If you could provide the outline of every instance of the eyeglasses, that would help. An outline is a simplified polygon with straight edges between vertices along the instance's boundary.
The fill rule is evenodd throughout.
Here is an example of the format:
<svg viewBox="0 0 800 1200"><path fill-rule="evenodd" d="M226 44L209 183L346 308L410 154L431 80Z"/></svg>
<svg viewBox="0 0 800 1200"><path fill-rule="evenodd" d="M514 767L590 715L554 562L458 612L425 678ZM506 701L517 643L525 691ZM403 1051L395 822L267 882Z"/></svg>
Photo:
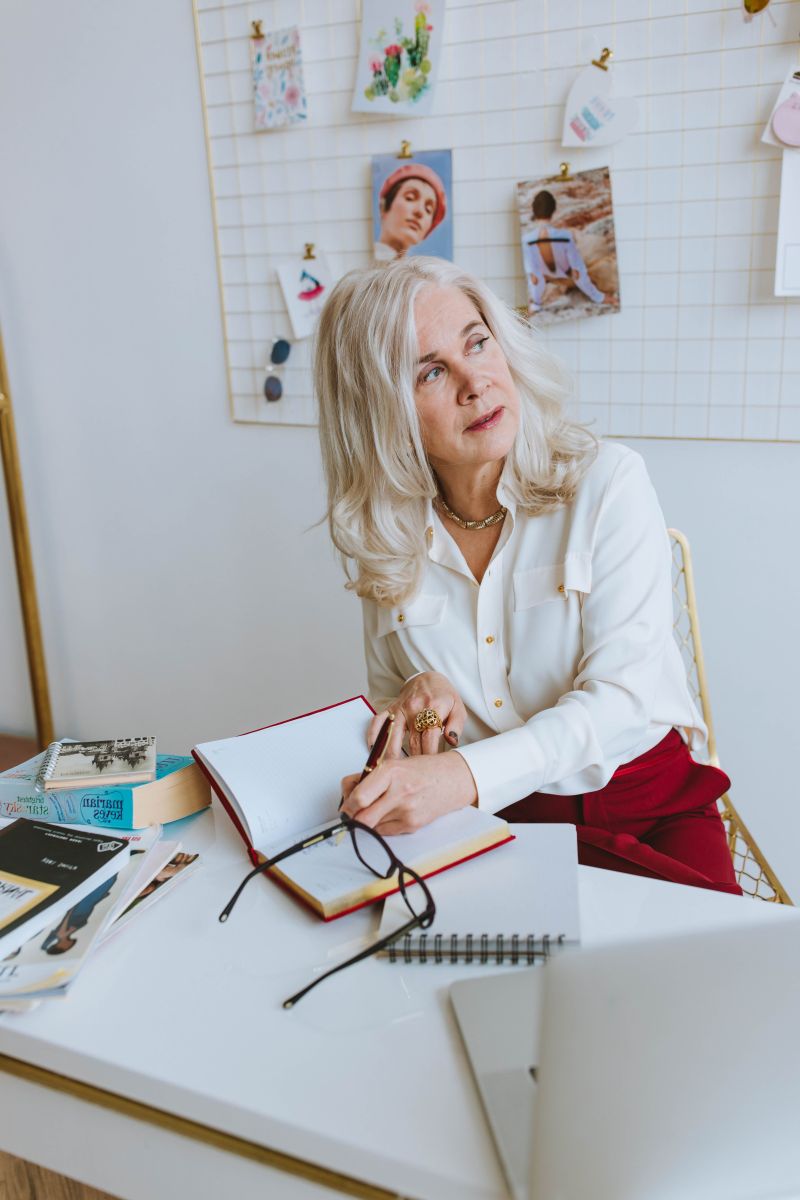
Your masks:
<svg viewBox="0 0 800 1200"><path fill-rule="evenodd" d="M291 351L291 343L284 338L275 338L272 343L269 359L266 365L266 377L263 388L266 400L271 402L279 400L283 393L283 384L276 372L277 368L283 366L287 361Z"/></svg>
<svg viewBox="0 0 800 1200"><path fill-rule="evenodd" d="M432 895L424 879L415 871L401 862L384 839L376 831L354 819L343 815L334 825L286 849L259 865L245 877L219 917L220 922L226 921L244 888L251 879L292 855L312 845L345 832L349 834L355 854L364 867L374 876L380 879L388 879L397 872L399 889L411 918L395 931L322 974L305 987L283 1002L283 1007L288 1010L320 983L334 974L387 948L416 928L427 929L433 922L436 910Z"/></svg>

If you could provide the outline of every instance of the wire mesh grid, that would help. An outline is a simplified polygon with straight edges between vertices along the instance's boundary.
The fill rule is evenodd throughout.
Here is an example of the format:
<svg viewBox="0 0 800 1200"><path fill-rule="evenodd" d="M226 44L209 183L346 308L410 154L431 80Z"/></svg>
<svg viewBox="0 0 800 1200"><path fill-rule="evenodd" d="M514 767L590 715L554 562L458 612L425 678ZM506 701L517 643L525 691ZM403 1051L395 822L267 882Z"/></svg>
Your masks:
<svg viewBox="0 0 800 1200"><path fill-rule="evenodd" d="M714 734L707 694L688 541L679 531L669 530L672 558L673 631L682 659L690 692L701 712L709 730L709 747L706 760L716 762ZM737 881L746 895L773 903L792 904L788 894L778 880L726 792L717 803L725 827Z"/></svg>

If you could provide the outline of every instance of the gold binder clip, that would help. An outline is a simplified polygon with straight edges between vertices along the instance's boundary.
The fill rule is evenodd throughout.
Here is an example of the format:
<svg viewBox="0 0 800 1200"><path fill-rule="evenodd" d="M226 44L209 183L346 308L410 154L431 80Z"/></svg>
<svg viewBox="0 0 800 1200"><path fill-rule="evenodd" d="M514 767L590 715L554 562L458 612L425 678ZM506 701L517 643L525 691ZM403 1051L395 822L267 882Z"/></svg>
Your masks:
<svg viewBox="0 0 800 1200"><path fill-rule="evenodd" d="M252 32L251 36L253 40L261 40L264 36L262 28L263 24L262 18L257 20L252 20L251 24L253 32Z"/></svg>
<svg viewBox="0 0 800 1200"><path fill-rule="evenodd" d="M400 150L396 157L399 159L411 159L413 156L411 150L411 143L407 140L402 140Z"/></svg>
<svg viewBox="0 0 800 1200"><path fill-rule="evenodd" d="M599 59L593 59L591 64L607 72L609 60L613 57L613 51L608 48L603 48Z"/></svg>
<svg viewBox="0 0 800 1200"><path fill-rule="evenodd" d="M315 248L315 243L305 243L304 255L303 256L303 261L313 260L317 257L314 252Z"/></svg>

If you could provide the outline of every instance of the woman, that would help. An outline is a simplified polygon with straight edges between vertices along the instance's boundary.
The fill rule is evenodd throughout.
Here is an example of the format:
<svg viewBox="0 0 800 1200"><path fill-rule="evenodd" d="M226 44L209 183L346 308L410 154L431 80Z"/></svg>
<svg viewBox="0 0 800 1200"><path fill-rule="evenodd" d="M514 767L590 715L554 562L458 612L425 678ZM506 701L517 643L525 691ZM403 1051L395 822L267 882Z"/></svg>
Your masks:
<svg viewBox="0 0 800 1200"><path fill-rule="evenodd" d="M406 254L408 250L425 240L446 216L446 192L440 177L427 165L415 162L398 168L385 179L379 192L380 236L374 247L375 262L388 262Z"/></svg>
<svg viewBox="0 0 800 1200"><path fill-rule="evenodd" d="M670 554L662 515L640 456L618 444L602 443L562 414L565 382L556 361L536 344L529 329L482 284L441 259L416 258L349 274L333 290L318 324L315 369L332 538L346 564L354 564L349 585L362 598L369 686L377 711L368 735L371 741L389 709L397 715L390 759L359 784L355 775L343 780L344 810L387 835L412 830L470 803L522 821L568 821L577 824L581 862L738 892L716 801L730 784L721 770L693 763L688 748L702 748L707 733L687 691L682 661L672 636ZM399 756L405 733L411 757Z"/></svg>
<svg viewBox="0 0 800 1200"><path fill-rule="evenodd" d="M603 304L608 298L592 281L570 230L553 226L550 222L556 208L556 199L549 191L543 190L536 194L532 203L532 216L537 225L535 237L523 236L523 258L532 310L536 311L542 307L547 284L556 284L565 288L578 287L593 303Z"/></svg>

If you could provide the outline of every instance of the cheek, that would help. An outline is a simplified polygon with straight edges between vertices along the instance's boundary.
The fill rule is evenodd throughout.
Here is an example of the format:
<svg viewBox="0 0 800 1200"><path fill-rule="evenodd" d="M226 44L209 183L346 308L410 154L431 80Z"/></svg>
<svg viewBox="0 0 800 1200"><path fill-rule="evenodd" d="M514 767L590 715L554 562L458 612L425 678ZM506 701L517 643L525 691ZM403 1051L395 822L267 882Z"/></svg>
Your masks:
<svg viewBox="0 0 800 1200"><path fill-rule="evenodd" d="M417 406L418 416L423 445L428 453L435 452L436 447L444 441L449 441L449 429L447 422L443 420L441 414L424 406Z"/></svg>

